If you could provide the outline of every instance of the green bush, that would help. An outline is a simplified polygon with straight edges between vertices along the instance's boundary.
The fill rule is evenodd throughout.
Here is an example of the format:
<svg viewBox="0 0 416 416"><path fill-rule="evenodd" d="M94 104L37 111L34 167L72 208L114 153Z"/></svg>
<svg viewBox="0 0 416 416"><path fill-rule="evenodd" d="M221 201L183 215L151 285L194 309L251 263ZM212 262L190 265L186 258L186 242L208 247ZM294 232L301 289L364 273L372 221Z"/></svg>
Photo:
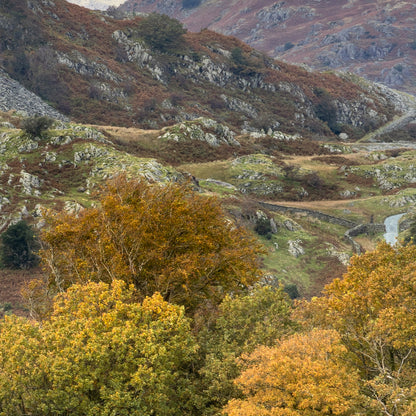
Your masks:
<svg viewBox="0 0 416 416"><path fill-rule="evenodd" d="M11 226L1 235L0 258L3 267L18 269L28 269L34 266L38 263L38 257L34 252L39 247L33 229L24 221L19 221L19 222Z"/></svg>
<svg viewBox="0 0 416 416"><path fill-rule="evenodd" d="M255 232L259 235L263 236L267 236L272 233L272 229L270 221L268 218L258 218L256 222L255 228Z"/></svg>
<svg viewBox="0 0 416 416"><path fill-rule="evenodd" d="M51 127L54 122L54 120L46 116L32 116L24 119L21 126L23 131L33 138L37 137L41 137L43 133Z"/></svg>
<svg viewBox="0 0 416 416"><path fill-rule="evenodd" d="M289 296L292 299L296 299L300 297L300 295L296 284L291 283L284 285L284 292L286 292Z"/></svg>
<svg viewBox="0 0 416 416"><path fill-rule="evenodd" d="M168 16L155 13L148 14L148 16L141 20L136 30L136 35L144 40L148 46L162 52L174 52L184 43L183 36L187 31L179 21Z"/></svg>
<svg viewBox="0 0 416 416"><path fill-rule="evenodd" d="M235 47L231 52L231 58L234 63L238 65L246 65L247 63L247 61L245 57L241 48L239 47Z"/></svg>
<svg viewBox="0 0 416 416"><path fill-rule="evenodd" d="M189 9L194 8L200 5L201 4L201 0L183 0L182 3L182 7L185 9Z"/></svg>

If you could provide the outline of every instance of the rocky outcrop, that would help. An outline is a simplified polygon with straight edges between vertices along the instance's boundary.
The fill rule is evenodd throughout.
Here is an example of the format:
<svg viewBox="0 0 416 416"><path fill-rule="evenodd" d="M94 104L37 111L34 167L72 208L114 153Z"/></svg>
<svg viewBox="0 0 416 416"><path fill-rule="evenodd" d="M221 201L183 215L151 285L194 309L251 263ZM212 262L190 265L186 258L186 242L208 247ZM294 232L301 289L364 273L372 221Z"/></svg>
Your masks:
<svg viewBox="0 0 416 416"><path fill-rule="evenodd" d="M395 88L415 93L416 66L415 62L416 46L414 42L416 31L414 24L416 10L412 1L393 2L389 0L353 1L348 0L327 2L312 0L300 1L246 0L243 8L239 2L231 2L223 0L201 2L195 9L185 11L180 0L127 0L119 9L128 12L154 12L165 13L182 21L190 30L198 31L205 27L227 35L236 36L252 46L286 62L305 64L313 68L326 69L330 68L350 71Z"/></svg>
<svg viewBox="0 0 416 416"><path fill-rule="evenodd" d="M235 138L235 133L227 126L219 123L211 119L205 118L200 118L187 122L183 122L172 127L166 128L164 133L158 137L163 140L178 142L192 141L196 140L208 143L210 146L217 147L223 144L234 146L240 146L240 143Z"/></svg>
<svg viewBox="0 0 416 416"><path fill-rule="evenodd" d="M288 243L288 250L291 255L296 258L305 254L305 250L304 249L301 245L302 244L302 240L298 239L296 240L289 240Z"/></svg>
<svg viewBox="0 0 416 416"><path fill-rule="evenodd" d="M5 111L16 110L27 116L42 115L47 116L55 119L68 121L67 117L63 115L40 99L37 95L29 91L19 83L8 76L7 73L0 69L0 110Z"/></svg>
<svg viewBox="0 0 416 416"><path fill-rule="evenodd" d="M42 180L38 177L27 172L23 171L21 171L20 176L20 182L23 188L24 194L29 195L40 196L41 194L38 188L40 188L42 184Z"/></svg>

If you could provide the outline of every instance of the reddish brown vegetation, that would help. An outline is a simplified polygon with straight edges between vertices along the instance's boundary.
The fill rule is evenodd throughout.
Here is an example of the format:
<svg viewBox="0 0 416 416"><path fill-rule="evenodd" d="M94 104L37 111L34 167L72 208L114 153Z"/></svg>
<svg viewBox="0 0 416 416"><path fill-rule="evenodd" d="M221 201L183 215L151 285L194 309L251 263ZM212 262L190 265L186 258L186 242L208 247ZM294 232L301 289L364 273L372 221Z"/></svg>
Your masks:
<svg viewBox="0 0 416 416"><path fill-rule="evenodd" d="M5 305L9 304L10 311L17 315L24 316L28 316L28 311L25 306L21 293L22 288L24 288L27 283L35 279L41 278L42 272L40 268L28 270L12 270L0 269L0 314Z"/></svg>

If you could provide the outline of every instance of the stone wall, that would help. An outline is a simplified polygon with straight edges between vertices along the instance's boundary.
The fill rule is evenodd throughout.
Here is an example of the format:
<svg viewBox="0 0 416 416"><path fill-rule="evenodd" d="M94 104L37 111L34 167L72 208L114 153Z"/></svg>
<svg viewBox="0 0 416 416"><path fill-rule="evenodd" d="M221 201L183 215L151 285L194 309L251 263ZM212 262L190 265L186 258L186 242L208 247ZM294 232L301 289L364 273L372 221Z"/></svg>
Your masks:
<svg viewBox="0 0 416 416"><path fill-rule="evenodd" d="M360 224L350 229L344 234L344 238L352 244L353 250L356 254L361 254L362 250L361 246L352 238L362 234L374 234L384 232L386 231L384 224L369 224Z"/></svg>
<svg viewBox="0 0 416 416"><path fill-rule="evenodd" d="M263 202L259 202L261 206L271 211L289 213L299 213L316 218L323 221L346 227L349 229L344 233L344 237L352 246L354 252L358 254L362 252L361 246L352 238L362 234L373 234L385 232L385 228L384 224L375 224L371 223L367 224L359 224L349 220L333 216L312 210L301 208L290 207Z"/></svg>
<svg viewBox="0 0 416 416"><path fill-rule="evenodd" d="M355 222L326 214L317 211L301 208L290 207L263 202L260 202L260 205L267 209L271 211L280 212L297 213L301 213L316 218L320 220L349 228L353 228L359 225Z"/></svg>

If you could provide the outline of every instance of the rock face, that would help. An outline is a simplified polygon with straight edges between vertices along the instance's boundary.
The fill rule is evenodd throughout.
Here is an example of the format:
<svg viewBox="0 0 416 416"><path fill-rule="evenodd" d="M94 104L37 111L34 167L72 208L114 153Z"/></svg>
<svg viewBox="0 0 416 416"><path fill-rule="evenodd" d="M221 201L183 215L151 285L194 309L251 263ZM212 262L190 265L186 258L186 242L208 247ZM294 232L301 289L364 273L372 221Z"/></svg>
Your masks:
<svg viewBox="0 0 416 416"><path fill-rule="evenodd" d="M325 1L305 0L276 1L272 0L246 0L243 8L240 2L221 0L200 2L199 6L191 9L184 9L181 0L128 0L120 6L120 10L128 12L155 12L164 13L183 21L190 30L197 31L208 28L224 34L236 36L251 45L273 56L289 62L308 65L314 68L325 69L343 69L354 72L392 87L415 93L416 66L415 62L416 50L416 6L413 1L372 0L368 1L338 0Z"/></svg>
<svg viewBox="0 0 416 416"><path fill-rule="evenodd" d="M40 99L37 95L29 91L16 81L10 78L5 72L0 69L0 111L8 111L12 109L22 112L22 113L30 116L37 115L45 115L59 120L68 121L68 118L63 115Z"/></svg>
<svg viewBox="0 0 416 416"><path fill-rule="evenodd" d="M312 73L306 69L275 61L266 55L247 46L234 37L226 37L208 30L176 36L180 39L174 46L167 40L175 31L177 24L166 18L157 21L138 19L120 20L61 1L41 0L16 0L16 8L25 19L9 16L4 4L0 3L0 61L9 74L58 108L71 115L71 119L88 124L118 125L157 129L203 117L207 119L218 120L237 134L241 131L260 134L278 131L292 135L296 132L306 137L327 138L345 131L351 140L360 138L368 131L385 124L398 113L403 113L405 105L397 106L387 93L346 76L339 76L333 73ZM21 95L19 84L14 84L4 75L5 88L3 109L20 108L31 113L48 114L55 118L63 118L59 114L53 113L33 96ZM258 14L263 26L285 24L298 15L305 19L315 19L317 12L308 4L296 11L282 2ZM166 29L168 36L156 42L143 34L143 25L150 23L160 32ZM168 2L147 1L147 5L161 5L160 12L173 10L182 3L172 0ZM350 39L359 36L360 30L345 32L339 39ZM264 0L256 5L258 13L267 6ZM327 38L330 46L338 39ZM209 134L204 140L215 142ZM205 1L200 6L216 3ZM186 10L186 14L195 14L193 10Z"/></svg>

